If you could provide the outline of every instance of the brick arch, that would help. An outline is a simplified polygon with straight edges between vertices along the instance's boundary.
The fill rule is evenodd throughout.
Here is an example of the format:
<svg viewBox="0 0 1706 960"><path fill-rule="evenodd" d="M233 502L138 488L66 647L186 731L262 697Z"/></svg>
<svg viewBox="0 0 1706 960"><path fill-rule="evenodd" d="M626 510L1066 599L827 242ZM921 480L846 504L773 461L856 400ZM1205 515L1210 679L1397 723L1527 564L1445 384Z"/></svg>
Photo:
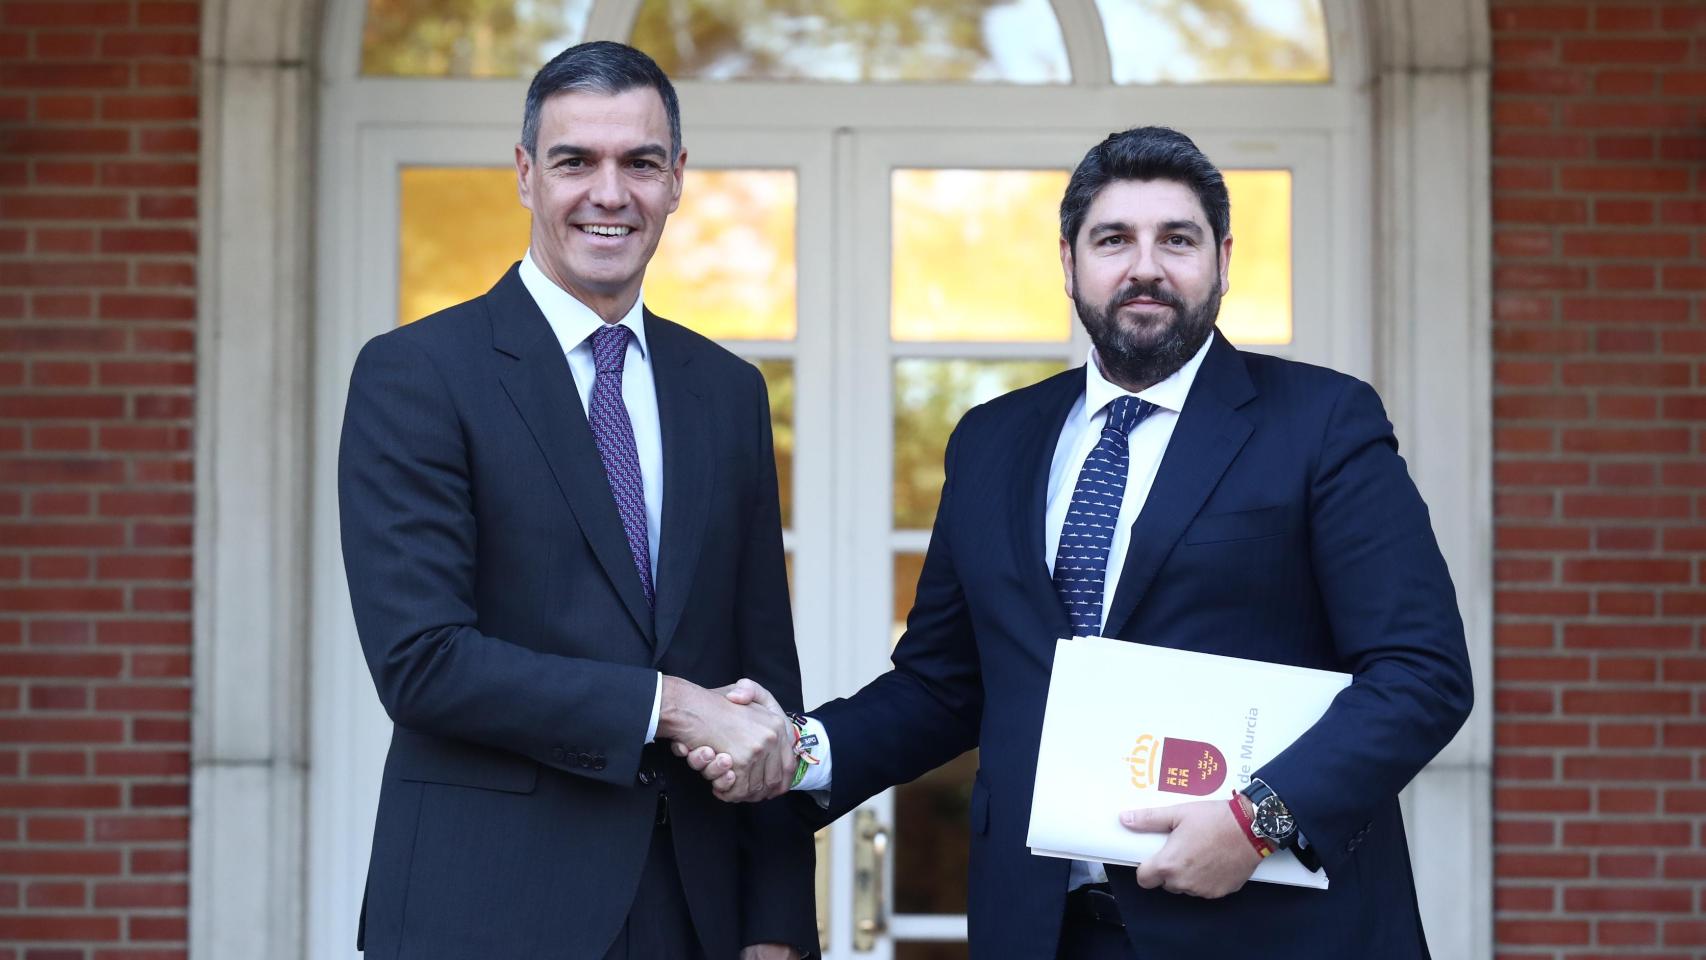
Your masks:
<svg viewBox="0 0 1706 960"><path fill-rule="evenodd" d="M322 0L205 0L203 15L202 251L199 276L195 598L195 706L190 933L191 956L293 960L303 955L309 569L305 517L310 516L311 345L314 82L327 3ZM1431 853L1418 875L1437 957L1491 957L1490 718L1491 554L1488 289L1487 0L1367 0L1346 8L1367 38L1378 209L1377 379L1406 446L1424 451L1417 475L1456 577L1475 662L1480 706L1466 731L1412 788L1409 810L1417 844Z"/></svg>

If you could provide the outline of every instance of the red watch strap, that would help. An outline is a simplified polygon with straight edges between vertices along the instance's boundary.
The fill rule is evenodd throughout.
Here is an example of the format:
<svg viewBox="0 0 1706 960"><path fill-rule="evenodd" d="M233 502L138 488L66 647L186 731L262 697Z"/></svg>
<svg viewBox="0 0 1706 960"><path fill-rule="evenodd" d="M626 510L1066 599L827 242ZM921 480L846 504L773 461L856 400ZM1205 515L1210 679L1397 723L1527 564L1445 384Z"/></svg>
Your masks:
<svg viewBox="0 0 1706 960"><path fill-rule="evenodd" d="M1251 843L1260 857L1265 858L1274 853L1274 848L1269 842L1255 834L1251 817L1244 809L1241 795L1234 791L1228 803L1245 836Z"/></svg>

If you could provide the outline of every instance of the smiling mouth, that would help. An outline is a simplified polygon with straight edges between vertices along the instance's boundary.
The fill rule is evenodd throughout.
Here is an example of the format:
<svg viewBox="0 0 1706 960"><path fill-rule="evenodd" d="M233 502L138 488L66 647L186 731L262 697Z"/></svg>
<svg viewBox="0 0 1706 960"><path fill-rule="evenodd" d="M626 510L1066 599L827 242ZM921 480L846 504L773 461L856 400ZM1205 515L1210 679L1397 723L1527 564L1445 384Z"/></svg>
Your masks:
<svg viewBox="0 0 1706 960"><path fill-rule="evenodd" d="M578 229L587 234L604 237L623 237L632 232L634 228L626 226L584 224L578 225Z"/></svg>

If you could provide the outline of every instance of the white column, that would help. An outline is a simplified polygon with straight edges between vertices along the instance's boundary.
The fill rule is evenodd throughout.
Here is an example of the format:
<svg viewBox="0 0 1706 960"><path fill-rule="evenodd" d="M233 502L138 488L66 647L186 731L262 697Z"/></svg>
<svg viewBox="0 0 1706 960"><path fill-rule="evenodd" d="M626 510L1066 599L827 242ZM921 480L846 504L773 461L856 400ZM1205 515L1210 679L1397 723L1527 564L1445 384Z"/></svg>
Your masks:
<svg viewBox="0 0 1706 960"><path fill-rule="evenodd" d="M305 361L309 339L306 218L311 189L307 112L313 95L303 52L309 10L298 0L231 0L207 3L203 22L200 276L198 334L193 776L191 825L190 954L194 957L281 960L300 957L305 727L304 535L307 506Z"/></svg>
<svg viewBox="0 0 1706 960"><path fill-rule="evenodd" d="M1485 0L1373 0L1379 219L1377 257L1377 350L1381 390L1420 488L1457 589L1475 681L1476 708L1458 738L1411 784L1405 799L1421 909L1432 953L1442 960L1483 960L1492 956L1492 569L1490 264L1489 25Z"/></svg>

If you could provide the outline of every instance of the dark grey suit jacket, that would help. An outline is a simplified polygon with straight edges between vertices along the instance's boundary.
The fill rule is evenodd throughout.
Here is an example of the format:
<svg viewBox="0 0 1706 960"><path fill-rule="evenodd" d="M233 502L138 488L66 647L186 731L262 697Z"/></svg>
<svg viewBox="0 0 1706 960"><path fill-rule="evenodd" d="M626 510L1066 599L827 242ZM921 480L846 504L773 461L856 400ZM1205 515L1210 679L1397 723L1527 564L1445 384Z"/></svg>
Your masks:
<svg viewBox="0 0 1706 960"><path fill-rule="evenodd" d="M758 371L709 340L646 312L662 433L665 491L654 610L645 599L599 456L561 346L513 267L488 294L370 340L353 372L338 464L342 544L359 635L380 699L396 726L383 777L359 946L383 958L600 958L630 911L662 791L668 794L675 854L695 925L709 957L731 957L744 944L772 941L815 947L811 839L772 803L739 808L716 801L703 780L658 745L642 750L659 670L712 687L752 676L797 710L801 697L787 588L767 395Z"/></svg>

